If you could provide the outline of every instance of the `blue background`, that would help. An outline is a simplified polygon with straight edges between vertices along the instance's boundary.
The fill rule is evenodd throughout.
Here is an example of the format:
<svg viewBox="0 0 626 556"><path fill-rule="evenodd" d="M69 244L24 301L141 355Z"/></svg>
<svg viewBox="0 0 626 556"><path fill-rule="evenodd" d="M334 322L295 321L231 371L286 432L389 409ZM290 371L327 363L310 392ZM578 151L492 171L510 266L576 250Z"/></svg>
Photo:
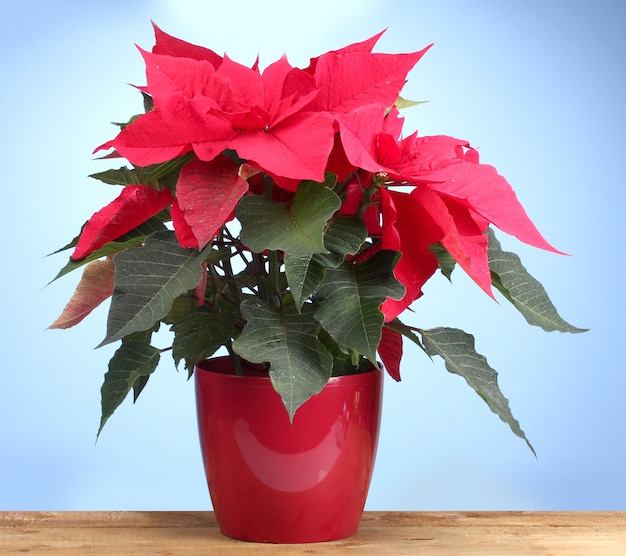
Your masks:
<svg viewBox="0 0 626 556"><path fill-rule="evenodd" d="M145 84L141 59L133 43L148 49L154 44L150 18L167 32L250 64L259 52L264 66L286 51L293 65L306 65L309 57L368 37L387 27L377 51L412 51L436 43L410 75L404 96L430 102L406 111L405 132L443 133L470 140L481 151L481 160L494 165L510 180L534 221L553 244L574 256L566 257L534 250L500 234L506 249L518 251L530 272L542 281L564 318L591 331L582 335L549 334L530 327L506 302L494 303L457 269L451 286L443 277L431 283L407 320L416 326L456 326L476 335L476 347L500 373L499 383L539 456L534 456L462 381L407 345L401 384L386 380L383 428L367 509L517 509L577 510L626 509L626 481L623 247L625 165L625 4L617 1L473 1L316 0L313 4L279 0L224 2L180 0L22 2L4 5L0 25L2 84L0 90L3 215L0 359L0 510L211 509L198 448L192 384L165 358L136 405L127 401L108 423L96 444L102 378L115 345L93 350L104 335L106 307L100 308L80 326L68 331L44 331L64 307L80 275L72 275L45 287L65 261L65 256L43 257L72 240L87 217L115 196L116 190L86 177L111 165L92 159L91 150L115 134L112 123L141 110L141 97L126 83Z"/></svg>

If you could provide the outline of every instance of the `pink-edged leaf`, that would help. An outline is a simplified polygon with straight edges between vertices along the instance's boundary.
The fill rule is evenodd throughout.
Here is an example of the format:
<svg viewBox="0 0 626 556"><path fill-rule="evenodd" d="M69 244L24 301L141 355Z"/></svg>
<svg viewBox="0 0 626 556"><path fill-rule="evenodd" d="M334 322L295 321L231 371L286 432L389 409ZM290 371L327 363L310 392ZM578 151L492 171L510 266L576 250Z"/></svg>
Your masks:
<svg viewBox="0 0 626 556"><path fill-rule="evenodd" d="M453 201L446 201L427 187L418 187L410 194L430 218L433 226L438 226L441 231L441 237L439 241L449 253L466 272L490 297L494 297L491 285L491 276L487 257L488 241L487 235L476 224L466 207Z"/></svg>
<svg viewBox="0 0 626 556"><path fill-rule="evenodd" d="M189 101L180 96L171 96L164 99L159 109L143 114L124 129L112 140L96 148L94 152L104 149L113 148L128 160L138 166L146 166L163 163L193 150L201 160L211 160L225 149L233 133L231 125L219 117L205 112L195 101Z"/></svg>
<svg viewBox="0 0 626 556"><path fill-rule="evenodd" d="M526 243L533 246L557 253L563 253L551 245L542 235L528 216L509 183L497 171L493 166L472 162L462 159L459 163L440 168L423 174L424 178L435 183L429 184L428 188L459 200L492 223L501 230L514 236Z"/></svg>
<svg viewBox="0 0 626 556"><path fill-rule="evenodd" d="M402 339L402 335L398 332L386 326L383 326L381 340L378 349L378 353L381 358L383 365L387 372L395 381L401 381L400 370L400 365L403 352Z"/></svg>
<svg viewBox="0 0 626 556"><path fill-rule="evenodd" d="M212 240L219 229L227 220L231 218L236 204L248 190L248 183L239 176L239 165L226 157L222 156L208 162L194 160L188 163L181 169L176 188L177 201L184 214L184 218L191 228L198 244L198 249L202 249Z"/></svg>
<svg viewBox="0 0 626 556"><path fill-rule="evenodd" d="M92 216L82 229L78 242L70 259L75 260L80 260L86 257L107 243L116 239L137 227L164 209L172 202L173 198L169 189L159 191L151 187L143 185L132 185L124 187L117 198Z"/></svg>
<svg viewBox="0 0 626 556"><path fill-rule="evenodd" d="M336 113L343 113L368 104L379 104L390 107L396 100L405 82L407 74L425 53L429 47L418 52L407 54L373 54L361 52L353 52L345 54L330 54L319 58L315 72L316 86L320 91L313 104L317 110L326 110Z"/></svg>
<svg viewBox="0 0 626 556"><path fill-rule="evenodd" d="M48 328L52 329L67 329L79 323L101 303L112 295L114 288L114 266L110 257L105 259L93 261L86 266L75 291L62 313Z"/></svg>
<svg viewBox="0 0 626 556"><path fill-rule="evenodd" d="M153 23L156 43L151 51L156 54L163 54L178 57L184 57L199 60L205 60L209 62L216 68L222 63L222 57L213 51L205 47L197 46L172 36L161 30L157 25Z"/></svg>
<svg viewBox="0 0 626 556"><path fill-rule="evenodd" d="M297 113L267 132L261 131L246 132L235 135L229 144L241 157L252 161L261 168L275 175L295 179L309 179L323 182L325 169L329 154L333 146L333 119L328 113Z"/></svg>

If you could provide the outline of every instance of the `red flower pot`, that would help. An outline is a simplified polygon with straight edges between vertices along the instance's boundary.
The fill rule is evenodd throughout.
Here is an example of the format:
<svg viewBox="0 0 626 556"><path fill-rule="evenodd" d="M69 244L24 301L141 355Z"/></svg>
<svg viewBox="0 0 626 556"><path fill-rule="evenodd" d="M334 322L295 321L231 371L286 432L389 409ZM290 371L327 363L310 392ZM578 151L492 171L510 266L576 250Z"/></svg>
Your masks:
<svg viewBox="0 0 626 556"><path fill-rule="evenodd" d="M257 542L294 543L329 541L352 536L358 529L369 487L377 446L382 401L382 371L374 369L366 373L331 378L323 390L300 407L290 424L286 409L267 376L254 371L246 371L247 376L234 376L229 356L206 360L195 371L196 394L200 441L209 489L216 517L222 533L230 537Z"/></svg>

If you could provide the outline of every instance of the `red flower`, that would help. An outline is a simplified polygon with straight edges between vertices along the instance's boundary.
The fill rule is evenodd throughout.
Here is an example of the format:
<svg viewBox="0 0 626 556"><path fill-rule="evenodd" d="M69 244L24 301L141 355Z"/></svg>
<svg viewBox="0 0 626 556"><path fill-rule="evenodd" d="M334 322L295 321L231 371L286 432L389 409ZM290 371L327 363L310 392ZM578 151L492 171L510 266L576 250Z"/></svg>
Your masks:
<svg viewBox="0 0 626 556"><path fill-rule="evenodd" d="M346 135L344 146L350 141L349 122L359 118L359 114L379 115L397 99L408 72L428 49L408 54L374 54L370 52L380 34L370 39L314 58L306 70L293 68L284 56L260 73L257 66L249 68L217 54L169 36L155 26L157 42L152 52L141 51L146 64L147 92L152 95L154 110L138 118L122 130L117 137L95 150L113 148L139 167L161 163L193 150L201 160L209 162L226 149L234 149L241 158L277 179L278 183L294 190L291 180L313 179L322 182L335 137L335 121L340 123L340 133ZM354 111L358 113L349 120L341 118Z"/></svg>
<svg viewBox="0 0 626 556"><path fill-rule="evenodd" d="M381 188L382 248L398 250L403 254L395 270L396 277L405 285L407 292L402 301L388 300L381 307L388 321L396 317L422 294L421 288L438 268L437 258L430 251L430 245L441 243L468 274L486 292L492 296L490 271L488 265L486 231L490 223L530 245L557 252L542 236L527 215L508 182L491 166L478 163L478 153L470 147L468 142L447 136L418 137L414 134L402 140L398 139L402 122L396 111L392 111L383 119L381 110L372 104L338 117L341 138L347 160L355 166L371 172L384 172L387 176L387 187L400 186L414 188L410 194ZM354 194L349 191L348 202L355 204Z"/></svg>

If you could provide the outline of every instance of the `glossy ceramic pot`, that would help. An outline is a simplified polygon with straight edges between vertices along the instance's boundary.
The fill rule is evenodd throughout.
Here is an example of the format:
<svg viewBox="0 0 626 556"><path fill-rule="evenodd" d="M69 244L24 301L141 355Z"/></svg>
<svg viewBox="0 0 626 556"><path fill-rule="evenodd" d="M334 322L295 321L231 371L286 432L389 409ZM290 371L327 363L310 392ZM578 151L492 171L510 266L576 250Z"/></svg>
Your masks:
<svg viewBox="0 0 626 556"><path fill-rule="evenodd" d="M246 370L247 376L234 376L228 356L207 360L195 369L196 400L201 447L212 504L220 529L227 536L248 541L282 543L300 543L336 540L353 535L358 529L369 487L377 448L382 398L382 371L374 369L366 373L332 378L320 393L307 401L296 413L292 424L279 396L274 390L267 375Z"/></svg>

